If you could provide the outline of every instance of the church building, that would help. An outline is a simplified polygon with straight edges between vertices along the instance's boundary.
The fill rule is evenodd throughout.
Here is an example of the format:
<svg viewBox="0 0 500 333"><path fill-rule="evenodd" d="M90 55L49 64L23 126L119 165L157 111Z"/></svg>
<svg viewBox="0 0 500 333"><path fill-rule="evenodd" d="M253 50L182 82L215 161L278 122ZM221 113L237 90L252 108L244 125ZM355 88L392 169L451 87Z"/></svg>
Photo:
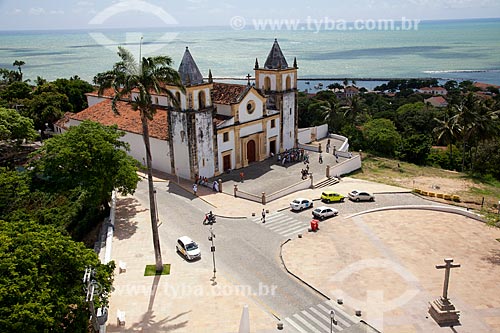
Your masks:
<svg viewBox="0 0 500 333"><path fill-rule="evenodd" d="M150 132L153 168L157 170L189 179L193 179L198 176L211 178L229 170L245 167L254 162L261 161L275 154L297 146L298 130L297 85L297 64L295 59L291 68L286 60L276 39L263 66L256 59L254 68L255 82L251 83L249 74L247 84L233 84L213 82L211 71L205 80L187 46L178 70L186 92L181 92L176 86L165 86L180 100L180 109L174 109L166 95L152 95L153 103L158 106L157 112L150 124ZM119 115L114 114L111 108L112 90L100 96L95 93L87 94L89 108L75 114L68 113L55 127L61 131L84 120L91 120L107 125L117 124L119 129L127 133L121 140L128 142L131 148L130 154L144 164L145 149L143 143L139 112L133 111L126 101L118 102Z"/></svg>

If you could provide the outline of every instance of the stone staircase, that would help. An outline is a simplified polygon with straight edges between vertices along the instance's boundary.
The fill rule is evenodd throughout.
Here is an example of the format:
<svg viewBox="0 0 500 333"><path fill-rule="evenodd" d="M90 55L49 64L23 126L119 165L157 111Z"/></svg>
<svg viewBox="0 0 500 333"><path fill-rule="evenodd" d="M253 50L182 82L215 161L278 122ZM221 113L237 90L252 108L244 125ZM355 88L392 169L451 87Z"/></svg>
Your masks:
<svg viewBox="0 0 500 333"><path fill-rule="evenodd" d="M315 184L314 183L314 188L322 188L335 185L336 184L340 182L340 180L336 177L328 177Z"/></svg>

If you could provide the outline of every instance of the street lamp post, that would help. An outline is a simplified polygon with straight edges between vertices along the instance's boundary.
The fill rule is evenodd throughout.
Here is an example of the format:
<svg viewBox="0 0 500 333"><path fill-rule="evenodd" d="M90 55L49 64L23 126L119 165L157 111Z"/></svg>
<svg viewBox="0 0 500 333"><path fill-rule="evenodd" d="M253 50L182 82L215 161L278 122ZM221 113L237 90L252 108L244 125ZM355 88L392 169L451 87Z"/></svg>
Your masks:
<svg viewBox="0 0 500 333"><path fill-rule="evenodd" d="M330 333L333 333L333 326L334 324L337 325L337 321L335 319L335 311L332 309L330 312L331 325L330 328Z"/></svg>
<svg viewBox="0 0 500 333"><path fill-rule="evenodd" d="M159 217L158 208L157 197L156 193L157 194L156 188L154 188L153 191L155 204L156 218L156 222L158 225L159 221Z"/></svg>
<svg viewBox="0 0 500 333"><path fill-rule="evenodd" d="M100 331L100 326L105 325L108 318L108 314L107 309L104 305L98 310L100 310L97 314L94 305L94 295L102 296L102 293L99 292L99 287L98 283L95 279L95 270L91 267L87 267L85 270L84 276L82 280L84 284L84 291L86 292L86 296L85 301L88 302L89 308L91 315L91 320L93 329L96 333Z"/></svg>
<svg viewBox="0 0 500 333"><path fill-rule="evenodd" d="M214 241L215 235L213 231L213 227L211 225L210 227L210 235L208 238L209 241L211 241L211 250L213 258L213 274L214 274L211 280L212 281L213 281L212 285L216 285L216 273L215 254L215 248Z"/></svg>

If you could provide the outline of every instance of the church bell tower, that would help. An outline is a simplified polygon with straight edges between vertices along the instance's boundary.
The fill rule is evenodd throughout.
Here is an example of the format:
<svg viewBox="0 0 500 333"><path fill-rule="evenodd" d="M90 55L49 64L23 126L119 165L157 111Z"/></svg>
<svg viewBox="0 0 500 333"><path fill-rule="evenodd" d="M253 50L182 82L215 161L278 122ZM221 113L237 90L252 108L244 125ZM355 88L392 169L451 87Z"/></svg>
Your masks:
<svg viewBox="0 0 500 333"><path fill-rule="evenodd" d="M280 112L280 151L296 147L298 134L298 118L297 95L297 73L298 67L295 59L292 67L289 66L282 52L276 38L263 67L259 67L258 58L255 62L255 73L256 87L263 93L267 100L266 105L267 114L272 114L276 112Z"/></svg>

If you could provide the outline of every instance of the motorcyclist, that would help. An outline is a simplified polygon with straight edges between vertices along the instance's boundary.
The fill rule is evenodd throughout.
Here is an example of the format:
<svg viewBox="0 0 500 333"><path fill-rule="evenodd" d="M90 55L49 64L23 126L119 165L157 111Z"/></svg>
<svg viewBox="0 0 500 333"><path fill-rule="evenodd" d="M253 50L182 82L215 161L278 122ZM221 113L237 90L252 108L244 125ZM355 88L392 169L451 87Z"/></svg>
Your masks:
<svg viewBox="0 0 500 333"><path fill-rule="evenodd" d="M206 213L204 224L212 224L216 222L215 217L215 216L212 212L211 210L207 215Z"/></svg>

